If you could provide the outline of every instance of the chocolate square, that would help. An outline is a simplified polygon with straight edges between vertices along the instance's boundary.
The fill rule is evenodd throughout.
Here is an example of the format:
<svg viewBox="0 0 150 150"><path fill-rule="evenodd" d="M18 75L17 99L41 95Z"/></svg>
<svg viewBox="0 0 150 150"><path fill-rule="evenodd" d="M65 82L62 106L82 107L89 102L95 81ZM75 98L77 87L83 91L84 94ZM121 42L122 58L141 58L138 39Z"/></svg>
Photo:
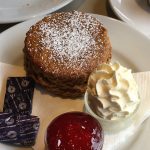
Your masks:
<svg viewBox="0 0 150 150"><path fill-rule="evenodd" d="M39 127L39 118L35 116L26 115L24 116L16 116L11 114L5 113L0 113L0 122L1 120L0 129L0 142L8 144L11 144L21 146L31 146L35 144L35 142Z"/></svg>
<svg viewBox="0 0 150 150"><path fill-rule="evenodd" d="M6 92L4 102L4 104L3 111L9 113L13 113L23 115L30 115L32 111L32 102L34 91L35 83L33 79L29 77L10 77L7 79Z"/></svg>

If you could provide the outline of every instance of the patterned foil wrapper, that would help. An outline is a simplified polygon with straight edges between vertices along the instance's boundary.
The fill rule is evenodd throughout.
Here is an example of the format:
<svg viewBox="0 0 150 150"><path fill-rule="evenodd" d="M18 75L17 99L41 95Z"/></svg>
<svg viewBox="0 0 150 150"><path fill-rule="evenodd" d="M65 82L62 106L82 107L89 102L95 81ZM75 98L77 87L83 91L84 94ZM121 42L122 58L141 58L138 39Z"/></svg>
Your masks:
<svg viewBox="0 0 150 150"><path fill-rule="evenodd" d="M9 113L4 113L0 112L0 128L3 127L10 125L12 125L16 124L17 118L18 117L14 115Z"/></svg>
<svg viewBox="0 0 150 150"><path fill-rule="evenodd" d="M20 115L30 115L32 111L32 102L34 91L35 83L33 79L29 77L11 77L7 79L6 92L4 102L3 112L19 114Z"/></svg>
<svg viewBox="0 0 150 150"><path fill-rule="evenodd" d="M36 138L39 128L39 118L35 116L26 115L24 116L16 116L12 114L6 113L0 113L0 142L7 144L11 144L21 146L33 146L35 143Z"/></svg>

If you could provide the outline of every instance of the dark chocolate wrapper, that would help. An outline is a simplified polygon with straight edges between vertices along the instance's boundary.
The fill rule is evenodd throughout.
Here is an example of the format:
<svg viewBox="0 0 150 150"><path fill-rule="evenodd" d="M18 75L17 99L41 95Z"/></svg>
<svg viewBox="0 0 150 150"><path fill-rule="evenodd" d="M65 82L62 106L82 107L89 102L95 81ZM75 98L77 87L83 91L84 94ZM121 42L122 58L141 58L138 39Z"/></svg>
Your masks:
<svg viewBox="0 0 150 150"><path fill-rule="evenodd" d="M3 112L12 113L22 115L30 115L32 111L32 102L34 91L35 83L32 78L28 77L11 77L9 78L8 78L6 86L6 92L4 102Z"/></svg>
<svg viewBox="0 0 150 150"><path fill-rule="evenodd" d="M39 127L39 118L35 116L16 116L12 114L6 113L0 113L0 142L10 144L21 146L32 146L36 143L35 142Z"/></svg>

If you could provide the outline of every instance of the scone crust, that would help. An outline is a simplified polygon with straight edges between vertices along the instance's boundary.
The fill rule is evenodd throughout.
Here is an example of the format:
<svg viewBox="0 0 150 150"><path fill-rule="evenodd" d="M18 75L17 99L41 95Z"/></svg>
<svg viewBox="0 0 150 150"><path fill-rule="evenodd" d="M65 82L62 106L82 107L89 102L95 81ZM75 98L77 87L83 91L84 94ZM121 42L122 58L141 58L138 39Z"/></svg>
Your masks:
<svg viewBox="0 0 150 150"><path fill-rule="evenodd" d="M92 71L96 68L98 64L105 63L109 62L111 58L111 46L107 32L106 28L95 18L88 14L80 12L75 11L69 12L55 13L42 19L30 28L26 35L24 51L25 65L28 75L32 76L39 84L43 85L50 91L55 94L64 96L65 97L72 97L81 96L85 92L86 88L86 84L89 76Z"/></svg>

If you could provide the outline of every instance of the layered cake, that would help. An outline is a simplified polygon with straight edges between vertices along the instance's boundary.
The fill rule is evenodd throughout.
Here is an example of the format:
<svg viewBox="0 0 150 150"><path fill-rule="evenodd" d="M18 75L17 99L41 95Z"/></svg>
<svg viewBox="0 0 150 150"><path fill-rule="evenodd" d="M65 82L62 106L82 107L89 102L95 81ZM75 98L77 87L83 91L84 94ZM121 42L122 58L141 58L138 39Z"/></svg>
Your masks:
<svg viewBox="0 0 150 150"><path fill-rule="evenodd" d="M79 112L68 112L57 117L50 123L47 129L46 136L46 149L49 150L101 150L103 146L104 138L104 134L101 126L97 120L93 117L85 113Z"/></svg>
<svg viewBox="0 0 150 150"><path fill-rule="evenodd" d="M74 97L81 96L85 92L88 78L91 72L96 68L98 64L105 63L109 62L111 58L111 46L107 32L106 28L95 18L88 14L80 12L74 11L73 12L69 12L55 13L42 19L30 28L26 35L25 42L24 53L25 63L25 67L28 75L32 76L35 81L41 85L47 88L51 93L65 97Z"/></svg>

